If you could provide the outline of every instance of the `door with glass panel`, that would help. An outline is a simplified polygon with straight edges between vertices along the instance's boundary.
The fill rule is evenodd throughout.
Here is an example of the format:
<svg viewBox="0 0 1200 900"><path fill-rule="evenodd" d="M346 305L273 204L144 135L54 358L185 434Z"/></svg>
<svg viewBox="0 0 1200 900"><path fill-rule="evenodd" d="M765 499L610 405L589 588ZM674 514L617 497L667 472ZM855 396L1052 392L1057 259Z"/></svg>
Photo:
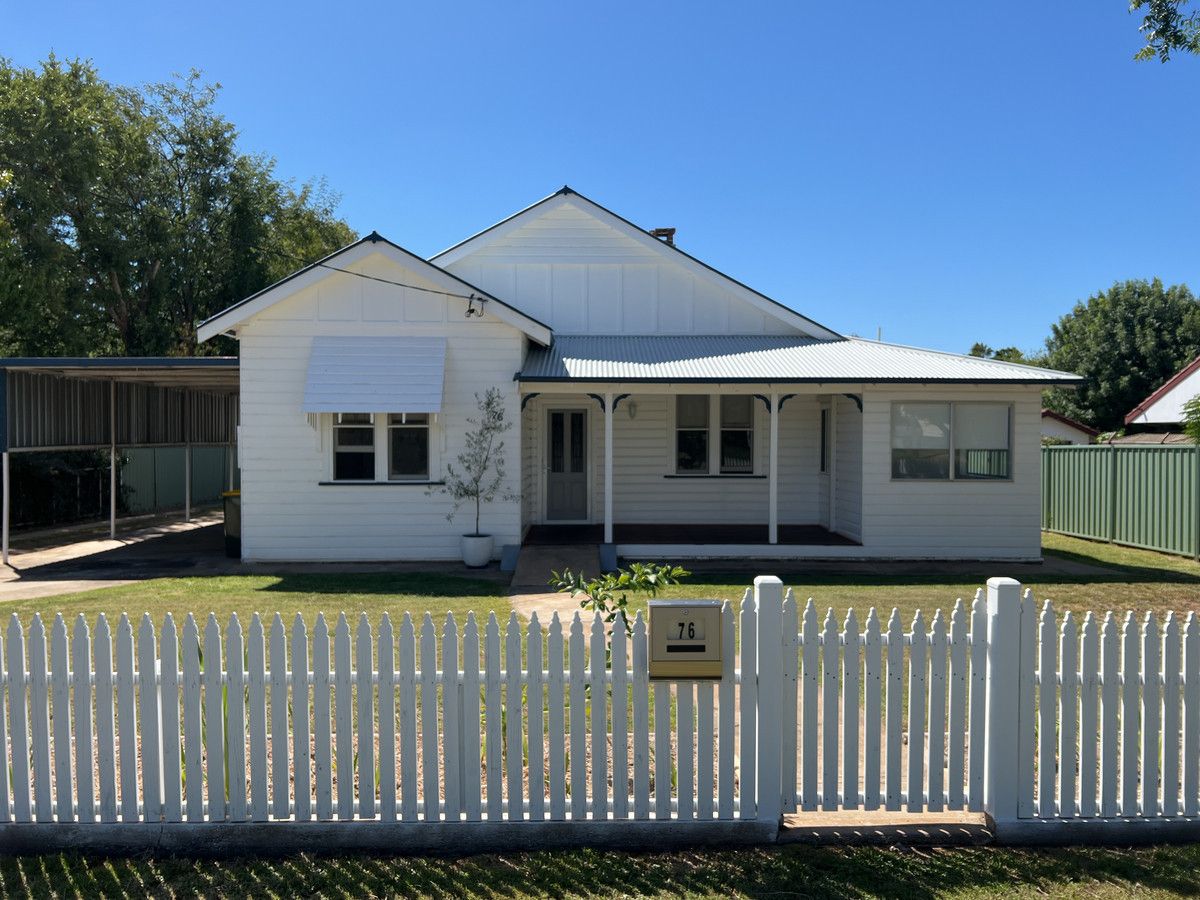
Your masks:
<svg viewBox="0 0 1200 900"><path fill-rule="evenodd" d="M577 521L586 520L588 512L587 465L587 419L585 410L550 410L548 414L547 469L547 496L546 517L547 521Z"/></svg>

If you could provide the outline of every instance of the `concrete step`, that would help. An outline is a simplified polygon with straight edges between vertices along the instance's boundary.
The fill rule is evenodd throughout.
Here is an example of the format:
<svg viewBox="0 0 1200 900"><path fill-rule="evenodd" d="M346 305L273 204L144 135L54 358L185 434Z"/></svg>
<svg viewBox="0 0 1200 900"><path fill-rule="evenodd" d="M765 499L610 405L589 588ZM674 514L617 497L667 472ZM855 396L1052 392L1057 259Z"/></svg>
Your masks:
<svg viewBox="0 0 1200 900"><path fill-rule="evenodd" d="M848 844L869 845L946 846L977 846L990 844L995 836L984 814L959 812L915 813L853 810L828 812L816 811L787 814L783 819L777 842L816 845Z"/></svg>

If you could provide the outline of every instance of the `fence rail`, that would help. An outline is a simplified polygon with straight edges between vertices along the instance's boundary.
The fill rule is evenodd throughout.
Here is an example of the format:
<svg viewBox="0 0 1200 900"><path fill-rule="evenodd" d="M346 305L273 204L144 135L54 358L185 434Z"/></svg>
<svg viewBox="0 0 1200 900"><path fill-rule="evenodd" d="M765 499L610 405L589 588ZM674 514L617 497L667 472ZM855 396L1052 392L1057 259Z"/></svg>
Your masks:
<svg viewBox="0 0 1200 900"><path fill-rule="evenodd" d="M1152 446L1106 445L1043 447L1042 452L1042 526L1044 530L1200 558L1200 446L1186 445Z"/></svg>
<svg viewBox="0 0 1200 900"><path fill-rule="evenodd" d="M628 631L619 616L609 631L600 617L505 622L404 617L306 622L218 620L109 621L10 619L0 650L0 833L8 841L63 843L111 833L135 847L204 823L210 834L246 836L253 827L325 828L322 839L345 842L345 829L407 827L406 838L452 826L562 839L561 825L583 840L651 839L648 829L717 828L722 840L770 837L787 811L987 812L1001 835L1095 826L1184 828L1200 838L1200 619L1107 614L1061 615L1010 579L994 579L969 602L903 624L898 615L819 613L811 599L801 609L777 578L759 578L737 610L726 601L721 616L724 671L715 682L649 681L647 624L639 614Z"/></svg>

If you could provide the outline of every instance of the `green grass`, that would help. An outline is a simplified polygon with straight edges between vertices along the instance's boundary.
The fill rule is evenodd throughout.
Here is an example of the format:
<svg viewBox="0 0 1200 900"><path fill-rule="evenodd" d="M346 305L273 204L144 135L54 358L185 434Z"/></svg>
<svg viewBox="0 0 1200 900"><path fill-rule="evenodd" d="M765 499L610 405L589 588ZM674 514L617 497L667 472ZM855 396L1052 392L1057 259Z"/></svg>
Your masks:
<svg viewBox="0 0 1200 900"><path fill-rule="evenodd" d="M299 611L310 625L320 610L330 620L343 610L349 615L366 611L374 624L388 610L397 626L399 615L408 610L417 616L429 609L437 618L453 611L461 626L469 609L483 620L493 609L503 622L509 612L505 586L495 581L429 573L384 574L296 574L166 578L94 591L6 603L3 610L28 618L37 611L47 618L60 611L72 617L82 612L92 621L101 610L111 619L126 611L135 616L148 611L157 623L168 610L175 614L215 612L222 623L236 610L245 624L252 612L283 614L286 622ZM1125 610L1186 613L1200 610L1200 565L1191 559L1048 534L1042 537L1047 556L1104 568L1102 572L1068 576L1036 572L1023 578L1040 602L1049 597L1059 608L1082 612L1089 610ZM979 563L968 572L960 565L949 566L930 563L919 572L908 566L901 573L816 573L784 577L802 605L812 597L822 618L831 606L840 620L854 606L862 623L869 608L875 606L884 619L895 606L907 626L916 610L949 612L958 597L969 600L989 575L1006 574L1005 564ZM756 572L698 575L662 594L670 598L702 597L738 600ZM630 608L644 610L645 598L635 598ZM770 563L763 562L755 570L770 571Z"/></svg>
<svg viewBox="0 0 1200 900"><path fill-rule="evenodd" d="M0 859L0 896L211 897L388 897L393 896L543 898L636 896L645 897L789 897L886 898L1076 897L1100 900L1119 897L1176 898L1200 894L1200 845L1133 849L1074 848L1041 851L985 848L926 850L891 848L822 848L794 847L635 854L586 850L442 858L355 855L218 861L175 858L107 859L66 854Z"/></svg>

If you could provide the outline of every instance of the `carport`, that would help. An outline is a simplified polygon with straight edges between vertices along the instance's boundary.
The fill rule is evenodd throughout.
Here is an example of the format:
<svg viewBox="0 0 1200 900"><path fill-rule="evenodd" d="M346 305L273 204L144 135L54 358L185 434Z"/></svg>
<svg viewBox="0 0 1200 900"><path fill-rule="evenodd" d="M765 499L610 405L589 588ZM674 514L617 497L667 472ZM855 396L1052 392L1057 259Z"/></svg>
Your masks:
<svg viewBox="0 0 1200 900"><path fill-rule="evenodd" d="M10 458L13 453L57 451L107 450L109 461L109 538L116 536L118 450L139 447L184 447L184 519L191 519L192 448L221 445L230 448L227 484L232 488L237 435L239 378L237 357L33 358L0 358L0 444L3 478L0 548L4 564L9 563L10 501Z"/></svg>

